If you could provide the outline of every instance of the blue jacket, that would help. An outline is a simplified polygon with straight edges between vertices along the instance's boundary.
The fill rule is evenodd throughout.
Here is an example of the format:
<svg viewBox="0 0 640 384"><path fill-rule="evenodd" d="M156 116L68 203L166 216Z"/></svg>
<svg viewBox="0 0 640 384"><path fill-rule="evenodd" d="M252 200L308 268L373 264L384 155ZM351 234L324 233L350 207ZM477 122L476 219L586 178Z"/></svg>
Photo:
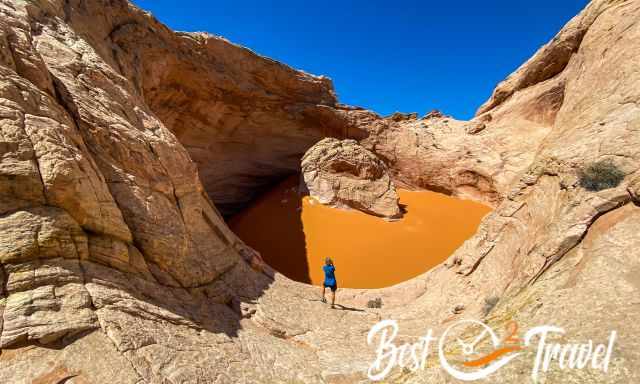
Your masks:
<svg viewBox="0 0 640 384"><path fill-rule="evenodd" d="M336 284L335 271L335 267L332 265L325 265L324 264L323 269L325 276L324 285L329 286L337 285Z"/></svg>

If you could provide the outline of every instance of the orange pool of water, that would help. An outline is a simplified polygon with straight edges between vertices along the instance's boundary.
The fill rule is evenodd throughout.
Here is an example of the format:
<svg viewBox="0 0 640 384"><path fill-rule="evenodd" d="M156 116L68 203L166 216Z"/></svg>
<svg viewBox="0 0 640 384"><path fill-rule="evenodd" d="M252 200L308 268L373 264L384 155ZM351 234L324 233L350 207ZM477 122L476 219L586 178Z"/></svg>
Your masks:
<svg viewBox="0 0 640 384"><path fill-rule="evenodd" d="M323 280L322 266L327 255L334 260L339 287L366 288L378 288L392 285L409 279L425 272L447 259L465 240L474 234L481 220L490 210L488 206L428 191L414 192L399 189L400 203L404 205L406 212L401 220L391 222L359 212L332 208L322 205L310 197L302 197L297 194L298 176L286 180L263 196L250 207L230 220L229 225L241 239L261 253L264 260L276 270L295 280L320 285Z"/></svg>

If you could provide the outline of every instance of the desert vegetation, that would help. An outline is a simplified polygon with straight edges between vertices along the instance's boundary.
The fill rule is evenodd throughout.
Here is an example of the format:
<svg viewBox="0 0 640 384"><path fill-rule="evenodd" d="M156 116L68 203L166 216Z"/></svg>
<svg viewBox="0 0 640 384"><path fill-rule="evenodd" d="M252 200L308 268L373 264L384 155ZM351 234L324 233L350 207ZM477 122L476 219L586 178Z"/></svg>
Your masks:
<svg viewBox="0 0 640 384"><path fill-rule="evenodd" d="M588 191L599 191L616 187L624 180L625 175L612 160L600 160L592 163L586 166L579 171L579 181L581 186Z"/></svg>

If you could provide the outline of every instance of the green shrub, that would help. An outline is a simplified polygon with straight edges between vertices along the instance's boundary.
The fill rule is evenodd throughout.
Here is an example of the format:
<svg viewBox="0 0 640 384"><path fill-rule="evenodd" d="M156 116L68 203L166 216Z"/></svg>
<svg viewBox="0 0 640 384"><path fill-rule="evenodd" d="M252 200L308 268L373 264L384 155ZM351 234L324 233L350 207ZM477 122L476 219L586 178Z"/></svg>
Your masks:
<svg viewBox="0 0 640 384"><path fill-rule="evenodd" d="M624 179L625 175L611 160L603 160L592 163L579 171L579 181L581 186L585 189L591 191L600 191L606 189L617 187Z"/></svg>
<svg viewBox="0 0 640 384"><path fill-rule="evenodd" d="M376 298L376 299L368 301L367 306L369 308L381 308L382 306L382 299L380 298Z"/></svg>

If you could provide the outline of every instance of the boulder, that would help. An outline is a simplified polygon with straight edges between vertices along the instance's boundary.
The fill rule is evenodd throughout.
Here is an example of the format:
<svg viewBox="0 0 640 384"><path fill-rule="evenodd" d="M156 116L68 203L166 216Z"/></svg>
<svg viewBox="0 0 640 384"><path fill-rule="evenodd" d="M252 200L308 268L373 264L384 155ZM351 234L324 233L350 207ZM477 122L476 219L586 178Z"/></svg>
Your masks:
<svg viewBox="0 0 640 384"><path fill-rule="evenodd" d="M327 137L319 142L306 152L302 160L302 177L309 194L323 204L334 207L343 208L353 208L369 214L391 219L399 218L401 214L398 195L395 186L387 172L387 168L383 161L353 140L339 140Z"/></svg>

